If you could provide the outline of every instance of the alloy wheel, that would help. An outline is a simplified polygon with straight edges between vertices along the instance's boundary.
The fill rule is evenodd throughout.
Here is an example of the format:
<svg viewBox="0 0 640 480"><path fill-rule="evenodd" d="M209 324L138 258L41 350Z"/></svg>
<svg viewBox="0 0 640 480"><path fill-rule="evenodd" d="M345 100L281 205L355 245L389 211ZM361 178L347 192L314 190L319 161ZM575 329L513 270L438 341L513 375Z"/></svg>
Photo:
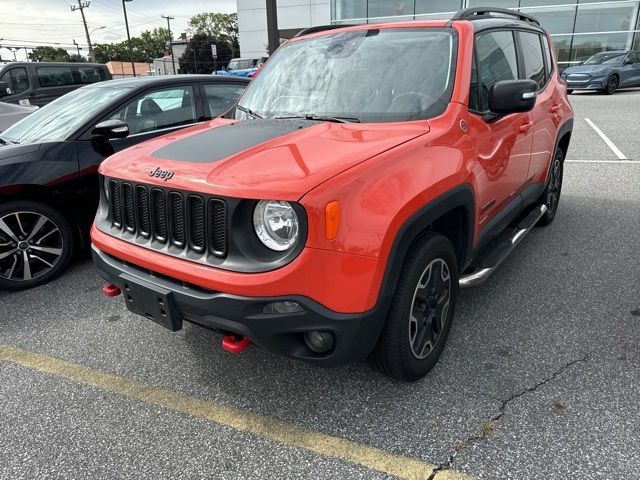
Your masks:
<svg viewBox="0 0 640 480"><path fill-rule="evenodd" d="M62 234L58 226L49 218L42 214L30 211L18 211L7 214L0 218L0 278L17 283L24 282L41 277L54 268L61 257L65 248Z"/></svg>
<svg viewBox="0 0 640 480"><path fill-rule="evenodd" d="M560 193L562 184L562 164L559 158L556 158L554 161L552 170L551 171L551 178L549 187L547 195L546 204L549 212L554 212L557 207L559 200Z"/></svg>
<svg viewBox="0 0 640 480"><path fill-rule="evenodd" d="M617 89L618 85L618 80L616 76L612 76L609 81L607 85L607 89L609 94L613 94Z"/></svg>
<svg viewBox="0 0 640 480"><path fill-rule="evenodd" d="M409 342L413 356L420 360L426 358L435 347L444 329L448 314L451 292L451 278L448 266L444 260L439 257L430 262L422 274L414 293L411 308L409 324Z"/></svg>

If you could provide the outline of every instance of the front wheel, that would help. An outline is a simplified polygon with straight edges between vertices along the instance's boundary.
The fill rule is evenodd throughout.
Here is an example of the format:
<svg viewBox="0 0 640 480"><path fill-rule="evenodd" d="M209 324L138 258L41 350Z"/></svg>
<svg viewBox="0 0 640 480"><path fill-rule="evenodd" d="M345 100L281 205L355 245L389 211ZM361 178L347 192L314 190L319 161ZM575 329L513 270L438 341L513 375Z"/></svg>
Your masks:
<svg viewBox="0 0 640 480"><path fill-rule="evenodd" d="M444 348L449 332L454 314L458 285L458 275L456 255L449 240L442 235L429 231L421 237L408 253L403 266L385 325L370 359L373 366L384 374L402 381L415 381L426 375L436 364Z"/></svg>
<svg viewBox="0 0 640 480"><path fill-rule="evenodd" d="M611 95L615 93L619 85L619 80L617 76L618 75L612 75L609 79L604 89L604 93L608 95Z"/></svg>
<svg viewBox="0 0 640 480"><path fill-rule="evenodd" d="M575 91L572 89L568 89L567 92L568 95L570 95Z"/></svg>
<svg viewBox="0 0 640 480"><path fill-rule="evenodd" d="M63 271L70 261L73 249L73 235L68 222L58 211L42 203L31 201L13 201L0 206L0 288L11 289L23 289L33 287L50 281Z"/></svg>

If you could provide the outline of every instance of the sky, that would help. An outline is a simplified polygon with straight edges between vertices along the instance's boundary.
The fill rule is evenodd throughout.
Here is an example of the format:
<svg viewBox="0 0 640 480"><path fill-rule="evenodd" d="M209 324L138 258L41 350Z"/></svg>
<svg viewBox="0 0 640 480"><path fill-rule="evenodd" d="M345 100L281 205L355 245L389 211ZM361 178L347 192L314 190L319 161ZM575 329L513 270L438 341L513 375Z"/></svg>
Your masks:
<svg viewBox="0 0 640 480"><path fill-rule="evenodd" d="M47 44L54 47L63 47L71 53L77 53L73 43L74 38L81 48L81 54L87 56L87 42L80 11L71 11L70 6L78 4L78 0L0 0L0 46L17 46ZM166 19L160 18L162 14L176 17L171 22L171 30L175 37L186 30L189 18L196 13L209 12L232 13L236 11L236 0L134 0L126 3L129 24L131 36L135 36L145 30L151 30L157 27L166 27ZM92 43L120 42L127 39L121 0L84 0L83 3L90 1L90 6L84 10ZM13 59L13 53L5 48L0 48L0 54L3 60ZM25 50L21 49L16 54L17 61L25 60Z"/></svg>

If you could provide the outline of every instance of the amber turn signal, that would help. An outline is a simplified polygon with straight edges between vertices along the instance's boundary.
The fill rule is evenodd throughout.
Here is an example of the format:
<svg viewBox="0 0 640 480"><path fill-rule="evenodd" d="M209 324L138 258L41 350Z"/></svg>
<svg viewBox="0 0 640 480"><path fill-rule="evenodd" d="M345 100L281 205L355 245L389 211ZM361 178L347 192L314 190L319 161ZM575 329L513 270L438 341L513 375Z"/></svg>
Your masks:
<svg viewBox="0 0 640 480"><path fill-rule="evenodd" d="M340 206L339 202L334 200L334 201L328 203L325 208L326 218L326 238L330 240L334 239L337 235L340 222Z"/></svg>

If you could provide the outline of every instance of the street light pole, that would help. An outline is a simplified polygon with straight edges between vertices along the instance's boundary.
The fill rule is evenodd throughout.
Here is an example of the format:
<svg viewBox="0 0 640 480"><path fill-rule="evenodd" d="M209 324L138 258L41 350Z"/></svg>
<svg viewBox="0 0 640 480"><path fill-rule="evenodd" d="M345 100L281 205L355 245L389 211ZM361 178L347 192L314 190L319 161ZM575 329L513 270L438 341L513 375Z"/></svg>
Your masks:
<svg viewBox="0 0 640 480"><path fill-rule="evenodd" d="M172 37L172 36L170 28L170 20L174 19L176 17L170 16L166 16L163 14L161 14L161 18L165 18L167 21L168 30L169 38L169 42L172 59L172 62L173 74L177 73L175 66L175 59L173 50Z"/></svg>
<svg viewBox="0 0 640 480"><path fill-rule="evenodd" d="M134 60L129 29L126 8L126 2L130 2L133 0L122 0L122 4L123 8L125 23L127 35L128 47L131 63L133 76L136 76L135 68L135 64Z"/></svg>

